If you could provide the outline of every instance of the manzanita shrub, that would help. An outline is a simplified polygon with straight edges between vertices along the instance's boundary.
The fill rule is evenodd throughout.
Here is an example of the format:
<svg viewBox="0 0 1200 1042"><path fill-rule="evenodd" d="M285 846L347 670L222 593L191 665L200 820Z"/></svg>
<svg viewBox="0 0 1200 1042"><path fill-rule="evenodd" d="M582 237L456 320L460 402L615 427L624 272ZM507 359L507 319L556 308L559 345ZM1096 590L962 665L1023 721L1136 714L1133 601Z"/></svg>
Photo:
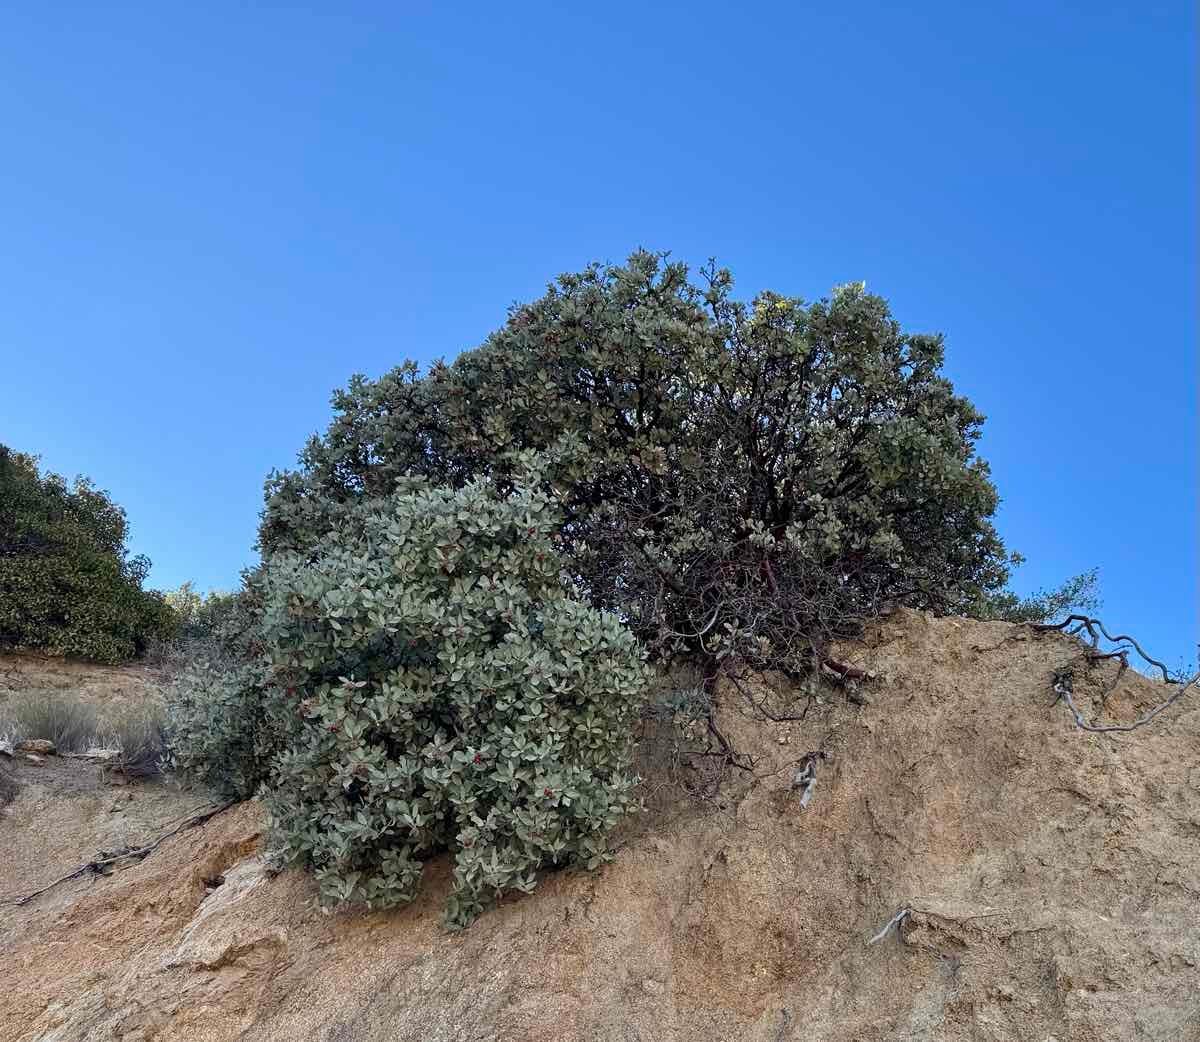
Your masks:
<svg viewBox="0 0 1200 1042"><path fill-rule="evenodd" d="M769 291L738 301L729 272L709 266L698 281L664 255L637 252L625 263L561 276L540 299L520 307L478 348L422 371L410 361L373 382L358 376L334 396L334 421L301 454L299 468L269 478L259 540L264 559L238 603L252 606L232 654L235 670L197 679L194 724L180 733L199 767L231 751L213 776L241 795L261 785L283 854L313 867L325 899L385 905L411 898L428 857L448 848L456 862L447 922L462 926L504 890L530 888L540 865L595 864L604 855L606 831L630 805L632 720L647 679L638 641L660 662L687 660L699 668L706 700L720 670L778 671L812 680L837 642L861 632L862 621L895 604L974 614L1051 609L1082 590L1072 588L1026 609L1002 593L1012 561L991 521L999 498L976 448L984 417L945 378L941 337L902 330L883 299L853 283L813 303ZM204 705L215 706L221 720L205 731Z"/></svg>
<svg viewBox="0 0 1200 1042"><path fill-rule="evenodd" d="M285 858L310 865L326 902L361 901L380 908L413 899L426 859L446 849L454 855L453 889L444 914L449 926L465 926L502 892L533 889L539 867L573 864L594 867L606 858L606 834L633 805L632 729L649 675L636 641L616 617L583 604L565 587L554 537L561 521L545 495L524 487L503 496L479 480L456 490L402 480L396 494L352 503L327 533L305 549L270 554L262 573L261 638L272 674L266 700L288 724L264 794L278 849Z"/></svg>
<svg viewBox="0 0 1200 1042"><path fill-rule="evenodd" d="M260 572L248 573L238 594L210 596L200 607L202 612L179 611L184 620L180 643L188 659L166 691L167 712L166 761L172 771L229 799L252 798L268 778L275 755L281 750L291 717L271 681L273 674L261 636L262 600Z"/></svg>
<svg viewBox="0 0 1200 1042"><path fill-rule="evenodd" d="M198 656L177 676L167 692L168 728L166 739L166 764L173 772L204 785L228 799L246 799L252 797L267 778L277 747L278 728L272 726L272 709L279 713L263 680L268 675L259 661L234 662L223 658Z"/></svg>
<svg viewBox="0 0 1200 1042"><path fill-rule="evenodd" d="M526 452L556 453L544 477L562 500L562 552L590 604L617 612L655 653L745 660L760 668L798 672L889 602L972 614L1006 583L1010 560L991 520L999 500L986 464L975 451L984 417L944 376L942 338L903 330L883 299L853 283L814 303L769 291L738 301L729 272L710 266L694 281L686 266L640 251L621 266L595 266L559 278L542 297L519 308L478 348L422 371L409 362L374 382L357 376L333 401L336 416L323 436L310 440L295 471L272 478L260 535L263 548L300 547L335 521L348 501L375 496L403 474L457 486L475 477L511 478Z"/></svg>

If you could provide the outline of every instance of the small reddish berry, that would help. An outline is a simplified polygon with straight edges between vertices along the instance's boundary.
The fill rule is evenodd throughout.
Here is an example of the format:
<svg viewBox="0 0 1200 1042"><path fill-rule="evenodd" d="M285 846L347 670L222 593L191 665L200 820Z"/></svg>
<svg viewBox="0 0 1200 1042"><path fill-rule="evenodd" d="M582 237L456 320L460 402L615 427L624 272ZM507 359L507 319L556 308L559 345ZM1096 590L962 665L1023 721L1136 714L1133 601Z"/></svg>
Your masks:
<svg viewBox="0 0 1200 1042"><path fill-rule="evenodd" d="M483 761L481 755L477 753L474 756L472 762L477 765L482 764Z"/></svg>
<svg viewBox="0 0 1200 1042"><path fill-rule="evenodd" d="M332 732L336 732L340 729L338 724L329 724L327 727L328 731Z"/></svg>
<svg viewBox="0 0 1200 1042"><path fill-rule="evenodd" d="M553 791L548 787L543 789L543 796L549 797L553 796Z"/></svg>

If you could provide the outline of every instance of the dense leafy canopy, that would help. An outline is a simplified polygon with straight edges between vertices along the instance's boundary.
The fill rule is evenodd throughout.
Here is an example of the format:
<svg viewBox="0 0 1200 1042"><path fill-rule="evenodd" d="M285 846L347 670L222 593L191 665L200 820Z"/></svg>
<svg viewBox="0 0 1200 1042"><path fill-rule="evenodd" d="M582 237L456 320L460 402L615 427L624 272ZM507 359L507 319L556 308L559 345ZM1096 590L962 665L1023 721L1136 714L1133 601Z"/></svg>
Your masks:
<svg viewBox="0 0 1200 1042"><path fill-rule="evenodd" d="M293 742L278 760L267 804L290 853L312 863L325 897L384 905L412 898L425 857L445 848L454 854L454 891L446 912L451 925L467 924L500 892L534 887L536 869L543 864L598 864L606 855L605 835L630 806L632 726L647 676L634 640L618 621L567 595L552 537L558 521L544 496L521 488L502 500L481 482L456 491L436 487L399 492L383 502L365 501L305 554L277 552L266 567L264 624L278 683L295 692Z"/></svg>
<svg viewBox="0 0 1200 1042"><path fill-rule="evenodd" d="M1007 579L1007 558L990 520L998 501L985 464L974 452L983 417L943 377L941 338L902 332L882 300L854 284L813 305L766 291L748 304L733 300L730 274L710 267L696 286L684 266L641 251L620 267L598 267L561 277L540 300L517 309L485 345L423 375L409 362L375 382L357 376L334 400L336 415L325 435L308 443L299 470L272 479L260 539L265 552L306 546L358 499L387 493L402 475L419 475L456 488L479 476L511 481L527 451L548 453L547 483L563 510L563 553L591 602L619 612L641 637L663 649L686 648L716 653L772 646L772 658L786 666L888 600L966 612L977 607Z"/></svg>
<svg viewBox="0 0 1200 1042"><path fill-rule="evenodd" d="M597 864L606 857L606 834L631 805L632 727L648 675L635 640L616 618L578 601L565 587L553 536L559 522L545 495L523 488L502 497L478 481L458 490L409 484L386 499L360 499L323 538L303 551L275 551L253 582L264 654L221 669L198 665L175 691L177 764L237 795L265 778L265 796L280 853L313 867L324 899L385 906L413 898L426 859L448 849L454 856L454 889L445 914L449 925L463 926L506 889L530 890L542 865Z"/></svg>
<svg viewBox="0 0 1200 1042"><path fill-rule="evenodd" d="M127 525L124 510L84 478L77 479L72 487L56 474L39 474L36 458L0 445L0 647L20 647L111 663L127 660L141 653L151 640L171 636L175 626L175 615L158 594L141 589L150 564L144 557L130 557L126 548Z"/></svg>

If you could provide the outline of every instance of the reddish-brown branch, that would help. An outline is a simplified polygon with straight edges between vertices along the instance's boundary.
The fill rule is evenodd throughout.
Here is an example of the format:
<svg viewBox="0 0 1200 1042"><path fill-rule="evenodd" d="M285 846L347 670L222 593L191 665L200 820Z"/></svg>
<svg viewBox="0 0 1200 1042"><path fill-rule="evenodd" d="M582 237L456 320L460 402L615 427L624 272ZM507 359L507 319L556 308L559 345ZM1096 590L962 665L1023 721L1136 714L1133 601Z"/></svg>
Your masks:
<svg viewBox="0 0 1200 1042"><path fill-rule="evenodd" d="M825 657L822 661L823 665L844 679L853 679L860 680L869 678L869 672L863 669L830 657Z"/></svg>

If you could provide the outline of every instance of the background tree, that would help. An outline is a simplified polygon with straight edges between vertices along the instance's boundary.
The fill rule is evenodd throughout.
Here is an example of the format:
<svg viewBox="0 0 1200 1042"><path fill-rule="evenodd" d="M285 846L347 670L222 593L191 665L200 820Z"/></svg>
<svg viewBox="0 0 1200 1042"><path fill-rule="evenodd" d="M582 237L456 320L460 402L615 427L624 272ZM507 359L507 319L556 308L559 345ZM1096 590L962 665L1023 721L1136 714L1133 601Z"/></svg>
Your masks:
<svg viewBox="0 0 1200 1042"><path fill-rule="evenodd" d="M1094 612L1101 606L1098 569L1094 568L1067 579L1059 586L1050 590L1040 590L1026 597L1007 590L990 594L979 608L979 617L1021 624L1027 623L1041 624L1065 617L1074 612ZM1014 555L1014 563L1021 563L1020 555Z"/></svg>
<svg viewBox="0 0 1200 1042"><path fill-rule="evenodd" d="M129 556L126 546L127 524L124 511L86 478L77 478L71 487L57 474L39 474L36 458L0 445L0 649L19 647L111 663L127 660L143 652L150 640L169 637L175 630L175 616L160 595L141 588L151 563L143 556Z"/></svg>

